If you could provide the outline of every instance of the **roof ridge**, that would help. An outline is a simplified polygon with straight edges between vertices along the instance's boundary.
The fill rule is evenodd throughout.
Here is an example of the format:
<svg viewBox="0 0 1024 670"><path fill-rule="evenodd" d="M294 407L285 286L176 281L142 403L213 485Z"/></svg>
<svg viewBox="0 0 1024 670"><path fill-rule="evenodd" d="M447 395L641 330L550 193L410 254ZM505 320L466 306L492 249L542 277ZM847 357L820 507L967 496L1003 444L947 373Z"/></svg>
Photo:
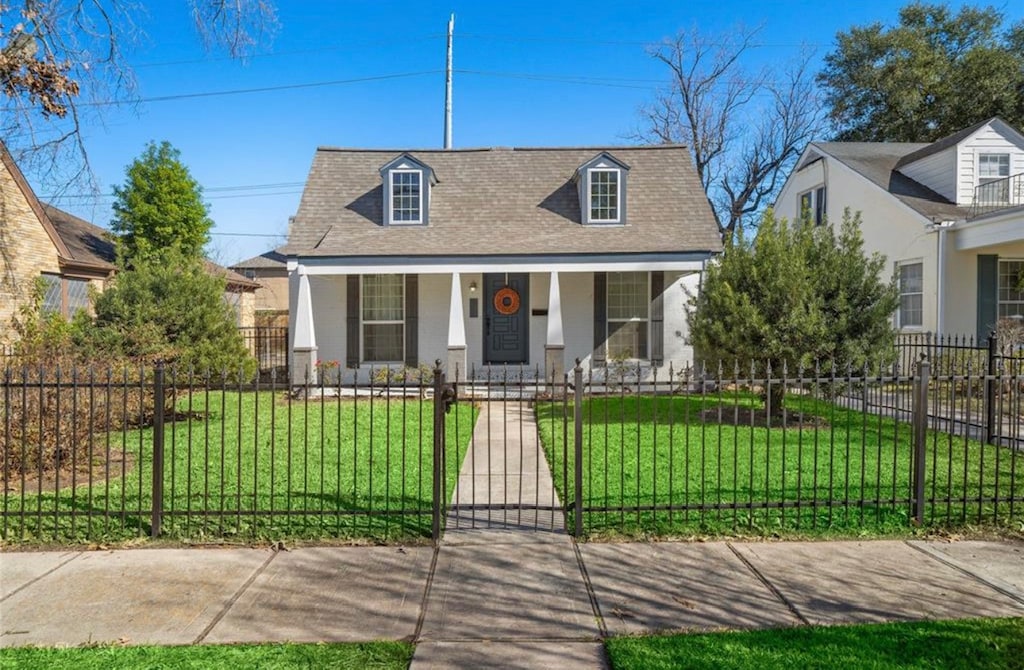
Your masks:
<svg viewBox="0 0 1024 670"><path fill-rule="evenodd" d="M433 148L365 148L322 145L317 147L317 151L344 153L434 153L442 154L479 153L495 151L520 151L524 152L545 151L570 151L629 150L650 150L689 149L688 145L680 143L668 143L649 145L620 145L612 144L568 146L501 146L457 148L453 149Z"/></svg>

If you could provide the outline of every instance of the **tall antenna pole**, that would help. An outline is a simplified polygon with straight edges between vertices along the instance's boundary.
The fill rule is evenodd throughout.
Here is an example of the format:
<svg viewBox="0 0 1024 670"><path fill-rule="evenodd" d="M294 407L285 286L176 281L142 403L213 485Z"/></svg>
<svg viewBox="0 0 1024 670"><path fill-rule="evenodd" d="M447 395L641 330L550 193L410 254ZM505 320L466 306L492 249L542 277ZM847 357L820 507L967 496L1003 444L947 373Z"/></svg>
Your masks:
<svg viewBox="0 0 1024 670"><path fill-rule="evenodd" d="M452 13L448 22L447 43L446 89L445 96L445 107L444 138L443 143L444 149L452 149L452 143L452 47L454 24L454 13Z"/></svg>

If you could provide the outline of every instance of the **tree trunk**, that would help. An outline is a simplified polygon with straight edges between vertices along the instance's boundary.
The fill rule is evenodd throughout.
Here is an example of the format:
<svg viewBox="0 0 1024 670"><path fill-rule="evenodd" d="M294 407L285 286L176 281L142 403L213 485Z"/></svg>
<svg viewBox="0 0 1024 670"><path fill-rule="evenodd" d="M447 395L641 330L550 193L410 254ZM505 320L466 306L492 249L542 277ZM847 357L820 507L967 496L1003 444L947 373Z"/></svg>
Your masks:
<svg viewBox="0 0 1024 670"><path fill-rule="evenodd" d="M768 386L762 393L762 399L765 404L766 412L769 426L777 423L774 419L779 419L778 423L781 424L781 418L785 393L785 389L782 383L776 382Z"/></svg>

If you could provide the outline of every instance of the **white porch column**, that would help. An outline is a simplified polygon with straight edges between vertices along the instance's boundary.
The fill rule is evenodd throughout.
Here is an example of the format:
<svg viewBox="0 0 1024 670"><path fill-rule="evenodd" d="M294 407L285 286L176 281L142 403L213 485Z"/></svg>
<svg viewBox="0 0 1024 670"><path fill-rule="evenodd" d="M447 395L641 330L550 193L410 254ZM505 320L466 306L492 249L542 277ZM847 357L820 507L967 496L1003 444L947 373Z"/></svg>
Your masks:
<svg viewBox="0 0 1024 670"><path fill-rule="evenodd" d="M561 381L565 371L563 322L560 295L559 272L552 272L550 276L547 323L545 346L545 378L550 381L554 376L555 386Z"/></svg>
<svg viewBox="0 0 1024 670"><path fill-rule="evenodd" d="M308 375L310 383L316 383L317 348L315 334L313 312L309 279L304 266L298 265L296 269L298 276L298 294L295 309L295 316L293 340L292 346L293 350L292 379L294 384L304 384Z"/></svg>
<svg viewBox="0 0 1024 670"><path fill-rule="evenodd" d="M456 369L460 379L465 379L467 362L466 355L466 339L462 292L461 285L461 278L459 272L453 272L452 276L447 345L447 364L446 371L449 381L455 381Z"/></svg>

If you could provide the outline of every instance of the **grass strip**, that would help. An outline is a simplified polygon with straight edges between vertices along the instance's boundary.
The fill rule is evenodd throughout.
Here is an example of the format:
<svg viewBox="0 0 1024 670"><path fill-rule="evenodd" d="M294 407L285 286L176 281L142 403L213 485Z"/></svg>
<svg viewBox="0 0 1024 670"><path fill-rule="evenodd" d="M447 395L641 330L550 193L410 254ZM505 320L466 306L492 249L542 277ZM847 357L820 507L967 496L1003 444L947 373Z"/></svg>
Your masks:
<svg viewBox="0 0 1024 670"><path fill-rule="evenodd" d="M792 670L796 668L842 668L846 670L880 670L940 668L953 669L1024 669L1024 618L1010 618L798 628L704 634L613 638L606 642L613 670L706 669Z"/></svg>
<svg viewBox="0 0 1024 670"><path fill-rule="evenodd" d="M66 648L47 648L39 647L0 649L0 667L24 670L52 670L65 668L78 670L157 669L194 670L225 668L258 668L262 670L281 670L327 668L363 668L377 670L396 670L408 668L415 648L410 644L399 642L374 642L369 643L223 645L171 646L101 646Z"/></svg>

